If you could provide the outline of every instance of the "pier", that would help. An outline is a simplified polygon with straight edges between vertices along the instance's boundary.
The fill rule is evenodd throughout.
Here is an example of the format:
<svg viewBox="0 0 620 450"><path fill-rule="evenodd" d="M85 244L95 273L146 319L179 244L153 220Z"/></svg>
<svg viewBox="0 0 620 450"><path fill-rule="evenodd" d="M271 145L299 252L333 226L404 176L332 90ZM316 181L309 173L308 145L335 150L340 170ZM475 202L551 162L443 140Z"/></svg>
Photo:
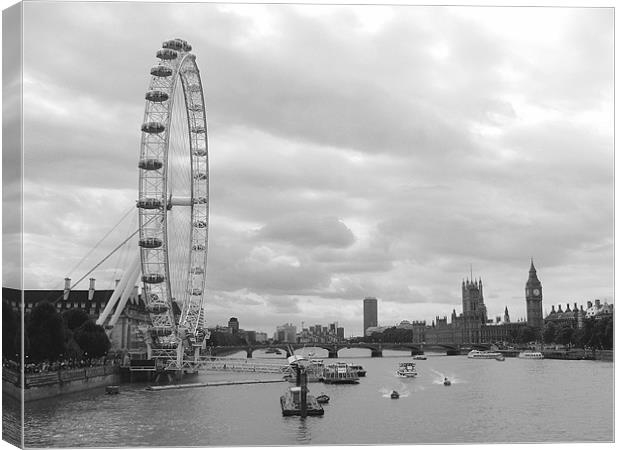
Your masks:
<svg viewBox="0 0 620 450"><path fill-rule="evenodd" d="M201 387L220 386L234 385L251 384L256 384L277 383L287 381L283 378L279 379L257 380L219 381L208 382L202 383L193 383L181 384L158 386L148 386L145 390L154 391L158 391L178 389L184 389Z"/></svg>

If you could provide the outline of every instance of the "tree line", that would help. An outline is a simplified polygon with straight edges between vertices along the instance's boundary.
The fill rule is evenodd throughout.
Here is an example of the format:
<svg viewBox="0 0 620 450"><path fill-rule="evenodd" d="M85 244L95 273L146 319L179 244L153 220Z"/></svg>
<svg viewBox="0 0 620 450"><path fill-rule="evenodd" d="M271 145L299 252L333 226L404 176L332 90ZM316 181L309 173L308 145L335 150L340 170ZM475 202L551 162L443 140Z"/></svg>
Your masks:
<svg viewBox="0 0 620 450"><path fill-rule="evenodd" d="M592 348L609 350L613 348L614 335L613 330L613 317L607 317L600 319L586 319L582 328L573 328L567 325L559 325L552 322L546 322L543 332L543 338L546 343L555 343L565 345L569 345L579 348L584 348L588 347Z"/></svg>
<svg viewBox="0 0 620 450"><path fill-rule="evenodd" d="M579 348L590 347L600 349L613 349L613 317L598 319L585 319L583 328L574 328L568 325L559 325L553 322L547 322L544 327L542 337L545 344L552 344L569 345ZM352 339L351 342L388 343L404 343L413 341L413 331L409 329L392 327L380 332L374 332L368 336ZM541 334L538 329L524 325L515 329L511 329L506 337L507 342L515 344L526 344L533 341L540 342Z"/></svg>
<svg viewBox="0 0 620 450"><path fill-rule="evenodd" d="M46 302L38 302L24 318L24 331L22 327L20 317L4 299L2 309L2 334L3 338L2 347L3 358L15 361L21 360L22 344L23 338L24 356L30 362L55 361L62 359L79 359L98 358L106 355L111 347L111 343L103 327L96 324L83 309L70 309L59 313L53 304Z"/></svg>

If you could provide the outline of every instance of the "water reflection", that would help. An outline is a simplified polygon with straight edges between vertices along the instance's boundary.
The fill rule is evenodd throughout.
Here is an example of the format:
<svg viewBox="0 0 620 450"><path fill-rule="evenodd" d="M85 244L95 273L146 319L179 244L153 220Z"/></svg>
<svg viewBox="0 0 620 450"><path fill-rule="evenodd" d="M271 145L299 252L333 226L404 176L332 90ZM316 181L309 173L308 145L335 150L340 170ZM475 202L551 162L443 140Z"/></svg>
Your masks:
<svg viewBox="0 0 620 450"><path fill-rule="evenodd" d="M299 418L299 424L297 429L296 438L297 443L306 444L311 444L311 432L308 427L308 418Z"/></svg>

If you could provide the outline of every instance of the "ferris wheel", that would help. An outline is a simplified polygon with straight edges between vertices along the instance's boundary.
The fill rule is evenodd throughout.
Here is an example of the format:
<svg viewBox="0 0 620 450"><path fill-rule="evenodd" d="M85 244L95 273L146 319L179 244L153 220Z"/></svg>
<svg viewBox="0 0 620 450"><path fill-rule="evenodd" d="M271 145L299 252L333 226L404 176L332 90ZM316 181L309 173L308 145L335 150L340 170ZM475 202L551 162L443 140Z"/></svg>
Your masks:
<svg viewBox="0 0 620 450"><path fill-rule="evenodd" d="M173 39L164 42L156 54L159 62L150 69L151 79L145 98L145 108L139 159L139 196L137 203L139 214L139 237L141 278L145 302L151 321L148 338L150 357L182 360L185 347L200 347L205 337L204 318L208 231L209 195L208 151L206 113L202 83L191 45L181 39Z"/></svg>

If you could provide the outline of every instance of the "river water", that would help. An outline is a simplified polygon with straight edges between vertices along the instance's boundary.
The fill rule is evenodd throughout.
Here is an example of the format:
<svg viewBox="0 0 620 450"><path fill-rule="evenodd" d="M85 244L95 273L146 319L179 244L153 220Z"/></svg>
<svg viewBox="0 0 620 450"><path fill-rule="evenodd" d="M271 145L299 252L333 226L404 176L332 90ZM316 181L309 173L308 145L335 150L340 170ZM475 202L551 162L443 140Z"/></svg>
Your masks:
<svg viewBox="0 0 620 450"><path fill-rule="evenodd" d="M361 349L341 350L339 360L360 363L368 372L358 385L327 385L312 382L309 386L311 394L327 393L331 398L323 417L282 417L278 399L289 383L220 386L161 391L146 391L144 384L122 385L120 395L105 395L103 388L25 404L26 447L99 447L246 446L281 445L481 443L612 442L614 402L613 363L597 361L526 360L508 357L504 362L492 360L472 360L464 356L429 355L427 360L417 361L418 376L414 380L395 377L398 362L411 359L405 352L384 351L384 358L370 358L369 353ZM276 378L274 374L239 374L209 372L187 380L191 382L231 379ZM388 396L393 388L402 396L395 401ZM444 375L452 380L452 386L442 385ZM4 408L10 411L13 406L5 400Z"/></svg>

